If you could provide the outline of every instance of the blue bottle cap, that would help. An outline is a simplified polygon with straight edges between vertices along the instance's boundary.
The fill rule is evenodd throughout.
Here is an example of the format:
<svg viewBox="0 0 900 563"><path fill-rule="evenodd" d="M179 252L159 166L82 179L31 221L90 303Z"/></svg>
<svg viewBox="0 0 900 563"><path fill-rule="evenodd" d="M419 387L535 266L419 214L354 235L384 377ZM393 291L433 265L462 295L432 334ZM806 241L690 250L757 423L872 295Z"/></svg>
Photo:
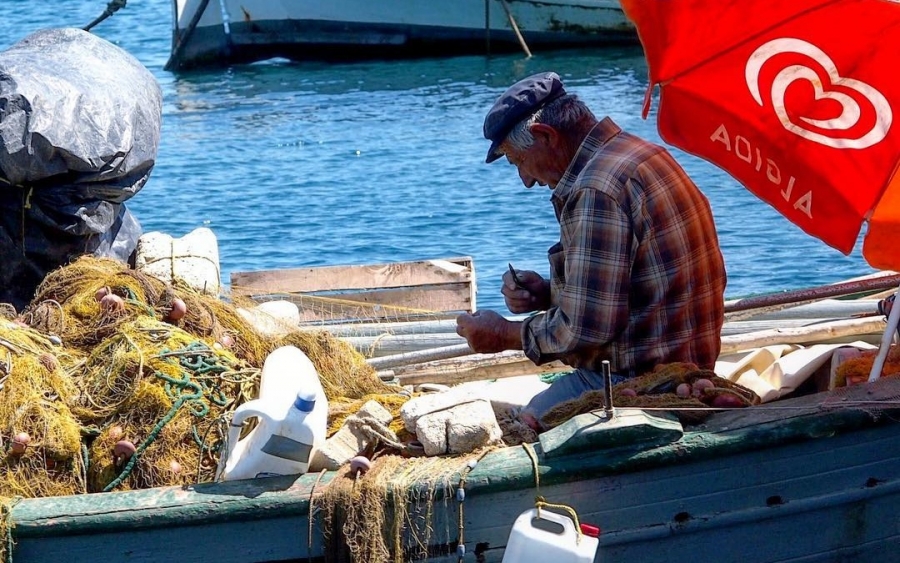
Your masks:
<svg viewBox="0 0 900 563"><path fill-rule="evenodd" d="M302 391L298 393L293 406L297 409L303 412L311 412L314 408L316 400L316 394Z"/></svg>

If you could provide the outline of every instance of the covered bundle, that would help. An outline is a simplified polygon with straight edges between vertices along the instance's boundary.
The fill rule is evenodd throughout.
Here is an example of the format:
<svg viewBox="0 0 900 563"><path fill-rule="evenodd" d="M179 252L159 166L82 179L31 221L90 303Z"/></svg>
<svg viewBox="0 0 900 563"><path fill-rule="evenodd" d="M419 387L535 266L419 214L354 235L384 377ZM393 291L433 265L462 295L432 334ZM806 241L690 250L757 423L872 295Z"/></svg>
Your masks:
<svg viewBox="0 0 900 563"><path fill-rule="evenodd" d="M28 302L45 274L83 253L128 260L142 231L140 225L123 204L144 186L155 163L161 132L162 93L152 74L126 51L92 34L76 29L47 29L32 34L0 54L0 213L0 302L12 303L19 310Z"/></svg>

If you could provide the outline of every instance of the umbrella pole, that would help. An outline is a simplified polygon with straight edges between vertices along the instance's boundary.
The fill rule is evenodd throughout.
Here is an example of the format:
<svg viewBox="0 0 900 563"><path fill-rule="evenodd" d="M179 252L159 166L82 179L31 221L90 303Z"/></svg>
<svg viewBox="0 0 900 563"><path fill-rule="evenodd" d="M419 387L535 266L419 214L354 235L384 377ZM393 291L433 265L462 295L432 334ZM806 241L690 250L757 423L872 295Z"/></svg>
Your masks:
<svg viewBox="0 0 900 563"><path fill-rule="evenodd" d="M900 322L900 307L895 304L888 315L887 324L880 345L879 351L874 361L868 380L870 382L877 380L880 376L894 335ZM896 293L900 296L900 287Z"/></svg>

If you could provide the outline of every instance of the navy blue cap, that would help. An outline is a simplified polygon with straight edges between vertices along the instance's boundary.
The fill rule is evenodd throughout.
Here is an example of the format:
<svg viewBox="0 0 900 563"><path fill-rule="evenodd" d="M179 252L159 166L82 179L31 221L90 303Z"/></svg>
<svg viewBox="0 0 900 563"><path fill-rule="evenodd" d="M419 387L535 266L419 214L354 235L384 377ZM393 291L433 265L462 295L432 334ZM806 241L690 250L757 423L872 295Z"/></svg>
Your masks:
<svg viewBox="0 0 900 563"><path fill-rule="evenodd" d="M498 159L502 155L497 150L515 126L521 121L529 117L546 104L566 94L564 87L558 74L554 72L542 72L523 79L513 85L497 99L485 118L483 129L485 138L492 142L487 154L486 162L490 163Z"/></svg>

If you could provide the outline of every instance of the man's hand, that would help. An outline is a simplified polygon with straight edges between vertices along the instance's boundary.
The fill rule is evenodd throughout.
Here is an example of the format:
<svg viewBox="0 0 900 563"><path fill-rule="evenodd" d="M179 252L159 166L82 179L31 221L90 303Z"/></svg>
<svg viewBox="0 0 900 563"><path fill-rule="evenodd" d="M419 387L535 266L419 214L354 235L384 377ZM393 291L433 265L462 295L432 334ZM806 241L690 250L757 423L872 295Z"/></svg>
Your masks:
<svg viewBox="0 0 900 563"><path fill-rule="evenodd" d="M536 272L523 270L516 272L520 283L517 284L511 272L505 272L503 276L503 284L501 292L504 296L507 307L513 314L519 314L548 309L550 305L550 283Z"/></svg>
<svg viewBox="0 0 900 563"><path fill-rule="evenodd" d="M460 315L457 319L457 334L465 338L472 350L478 353L494 353L509 350L522 349L521 331L521 323L508 321L496 312L488 310L467 314Z"/></svg>

